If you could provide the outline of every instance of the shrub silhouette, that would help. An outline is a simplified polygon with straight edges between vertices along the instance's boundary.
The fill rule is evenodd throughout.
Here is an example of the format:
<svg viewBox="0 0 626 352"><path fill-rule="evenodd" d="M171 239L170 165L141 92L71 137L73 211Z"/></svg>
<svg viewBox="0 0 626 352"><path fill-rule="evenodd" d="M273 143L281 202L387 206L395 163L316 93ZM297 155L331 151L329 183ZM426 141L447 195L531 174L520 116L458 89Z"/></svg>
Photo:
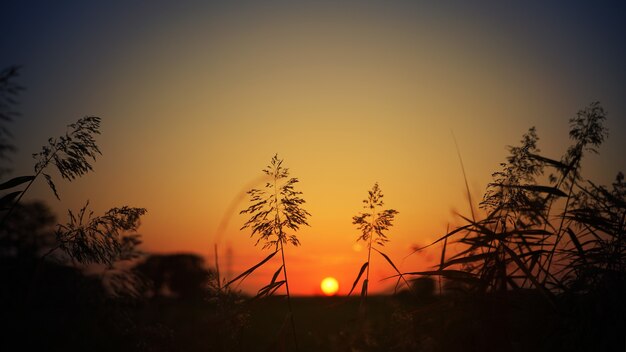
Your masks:
<svg viewBox="0 0 626 352"><path fill-rule="evenodd" d="M151 295L162 296L166 296L171 295L178 298L185 299L198 299L203 297L206 293L206 286L208 285L210 273L204 266L204 259L198 255L192 254L178 254L160 255L152 254L132 269L152 282L152 290Z"/></svg>
<svg viewBox="0 0 626 352"><path fill-rule="evenodd" d="M0 231L0 257L25 258L32 260L39 257L53 246L55 242L55 226L57 222L56 216L52 212L46 204L40 201L33 201L25 203L19 204L12 215L8 220Z"/></svg>

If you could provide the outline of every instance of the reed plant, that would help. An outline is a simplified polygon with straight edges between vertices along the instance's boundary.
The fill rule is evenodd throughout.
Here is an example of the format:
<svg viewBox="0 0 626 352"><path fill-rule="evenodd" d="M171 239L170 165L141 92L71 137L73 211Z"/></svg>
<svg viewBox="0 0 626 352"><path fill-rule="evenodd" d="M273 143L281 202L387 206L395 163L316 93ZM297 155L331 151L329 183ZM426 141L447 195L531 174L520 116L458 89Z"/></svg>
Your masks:
<svg viewBox="0 0 626 352"><path fill-rule="evenodd" d="M402 278L410 290L410 286L390 257L376 247L383 247L385 243L389 241L386 232L393 226L393 222L398 211L391 209L383 209L384 205L384 195L377 182L368 192L368 197L362 201L365 211L359 213L352 218L354 224L361 233L356 241L364 241L367 246L367 259L361 267L348 295L351 295L364 273L366 278L362 281L361 292L361 296L364 300L368 294L370 266L372 250L381 255L394 270L398 275L396 290Z"/></svg>
<svg viewBox="0 0 626 352"><path fill-rule="evenodd" d="M251 228L251 237L257 236L256 246L261 243L264 249L271 249L272 253L260 262L250 268L229 282L225 286L244 279L279 253L281 257L281 264L273 275L269 283L260 289L254 299L273 295L277 290L284 286L289 310L289 320L291 324L296 350L298 349L298 343L291 299L285 254L285 245L290 244L297 247L301 243L295 234L303 224L308 226L307 218L311 215L302 207L305 201L302 197L302 192L296 190L295 186L300 181L296 178L289 177L289 169L283 165L283 160L275 154L268 165L263 171L268 180L263 188L254 188L248 191L250 206L239 213L251 216L244 224L241 229ZM278 278L282 275L282 280Z"/></svg>

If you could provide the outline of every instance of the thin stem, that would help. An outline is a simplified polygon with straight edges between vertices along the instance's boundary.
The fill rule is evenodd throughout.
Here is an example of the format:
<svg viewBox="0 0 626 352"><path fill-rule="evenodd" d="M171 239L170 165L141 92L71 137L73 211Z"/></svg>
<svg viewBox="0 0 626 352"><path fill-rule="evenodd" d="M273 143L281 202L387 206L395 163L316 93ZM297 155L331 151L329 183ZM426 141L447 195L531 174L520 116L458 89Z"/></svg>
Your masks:
<svg viewBox="0 0 626 352"><path fill-rule="evenodd" d="M275 210L276 214L275 216L275 220L278 230L278 241L280 245L281 256L282 262L283 272L285 280L285 284L287 296L288 306L290 316L290 320L292 328L296 350L299 351L297 336L295 325L293 310L292 306L287 272L284 251L283 239L284 235L280 219L277 182L278 182L277 170L275 170L274 175L274 188Z"/></svg>
<svg viewBox="0 0 626 352"><path fill-rule="evenodd" d="M447 236L444 240L441 254L440 265L439 270L443 270L443 266L445 261L445 255L447 243ZM442 276L438 274L439 288L439 294L441 297L442 293ZM449 233L449 225L448 223L446 230L446 234Z"/></svg>
<svg viewBox="0 0 626 352"><path fill-rule="evenodd" d="M279 241L280 245L281 254L283 269L283 273L284 273L287 298L290 317L296 350L297 352L299 349L297 337L296 331L293 311L291 302L289 285L287 277L287 272L285 258L284 253L284 249L282 241Z"/></svg>
<svg viewBox="0 0 626 352"><path fill-rule="evenodd" d="M555 253L559 242L561 238L564 222L571 198L572 198L573 189L574 187L577 174L577 168L576 168L572 177L572 182L568 194L563 212L560 220L560 224L558 230L556 234L557 236L554 243L553 247L548 256L548 260L547 264L545 268L546 272L549 272L552 262ZM545 282L549 277L546 275L543 283L545 286Z"/></svg>
<svg viewBox="0 0 626 352"><path fill-rule="evenodd" d="M581 157L575 157L570 164L571 167L566 168L561 177L557 182L554 187L559 190L567 178L572 167L575 171L578 167L578 163ZM555 201L553 194L548 194L545 199L544 202L549 199L549 204L547 207L545 214L544 231L549 225L553 231L556 230L549 220L551 211ZM549 253L547 261L549 265L547 265L543 282L544 286L550 274L548 271L550 264L552 260L552 253ZM560 228L557 232L557 244L560 231ZM543 252L544 246L543 241L540 248ZM570 186L570 193L573 186L573 183L571 188ZM573 177L573 182L575 182L575 177ZM567 200L569 203L569 194ZM556 249L556 242L554 247ZM567 203L566 208L567 210ZM577 148L580 149L580 147Z"/></svg>
<svg viewBox="0 0 626 352"><path fill-rule="evenodd" d="M217 243L214 243L214 248L215 262L216 274L217 278L217 282L218 292L221 292L220 272L219 264Z"/></svg>
<svg viewBox="0 0 626 352"><path fill-rule="evenodd" d="M367 297L368 293L369 280L370 264L371 253L372 243L371 235L370 234L370 239L368 247L368 257L367 261L368 263L366 275L366 280L365 278L366 283L365 292L364 291L365 298Z"/></svg>
<svg viewBox="0 0 626 352"><path fill-rule="evenodd" d="M467 177L460 151L456 138L453 132L452 133L452 134L456 149L460 164L462 171L463 176L468 199L469 206L472 218L472 219L475 223L476 221L474 210L473 207L473 203L467 179Z"/></svg>
<svg viewBox="0 0 626 352"><path fill-rule="evenodd" d="M375 225L375 218L376 214L375 209L375 204L372 204L371 207L372 211L371 230L369 238L368 253L366 277L366 283L365 290L364 294L366 299L368 295L369 284L370 262L371 257L372 241L372 240L375 233L374 229Z"/></svg>

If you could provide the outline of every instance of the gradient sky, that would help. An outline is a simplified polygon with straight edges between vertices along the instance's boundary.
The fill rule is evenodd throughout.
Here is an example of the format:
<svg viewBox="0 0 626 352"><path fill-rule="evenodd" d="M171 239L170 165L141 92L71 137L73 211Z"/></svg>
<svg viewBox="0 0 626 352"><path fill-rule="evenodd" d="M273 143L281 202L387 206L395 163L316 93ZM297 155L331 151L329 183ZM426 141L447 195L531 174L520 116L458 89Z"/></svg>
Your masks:
<svg viewBox="0 0 626 352"><path fill-rule="evenodd" d="M367 254L354 245L358 234L351 221L374 182L378 182L386 196L386 205L400 211L385 250L404 271L423 270L438 259L435 251L404 258L414 245L427 244L459 221L452 212L469 213L462 174L452 136L458 141L475 203L481 199L485 186L506 156L506 145L517 144L526 129L536 125L544 154L557 158L567 149L568 119L592 101L599 100L608 112L609 137L599 154L585 159L584 173L599 183L609 183L620 169L626 172L626 102L624 95L626 84L626 11L621 2L542 2L507 4L498 1L469 5L464 2L364 1L257 2L65 1L3 1L0 13L0 66L23 65L19 83L27 88L20 97L21 117L11 125L19 151L15 156L15 175L32 171L31 153L37 152L49 137L62 134L68 124L87 114L104 118L99 144L104 154L95 165L96 171L70 184L57 180L62 202L57 201L41 182L28 197L46 200L64 220L65 209L79 209L87 199L96 212L124 204L145 207L149 212L142 223L143 249L150 252L189 252L212 255L213 244L218 242L223 267L236 274L268 255L240 228L246 219L237 212L246 207L244 195L276 152L299 180L312 226L297 233L303 246L286 248L290 281L296 294L319 294L319 283L325 276L335 276L346 294ZM372 290L381 291L392 283L377 281L393 272L377 257L372 264ZM276 268L272 263L241 286L248 291L257 290Z"/></svg>

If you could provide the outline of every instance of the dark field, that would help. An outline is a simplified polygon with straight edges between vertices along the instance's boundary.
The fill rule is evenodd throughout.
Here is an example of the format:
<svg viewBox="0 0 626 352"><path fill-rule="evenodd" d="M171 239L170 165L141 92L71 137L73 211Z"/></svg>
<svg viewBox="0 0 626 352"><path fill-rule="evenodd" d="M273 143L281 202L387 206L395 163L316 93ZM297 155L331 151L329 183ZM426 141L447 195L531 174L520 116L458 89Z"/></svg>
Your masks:
<svg viewBox="0 0 626 352"><path fill-rule="evenodd" d="M432 298L418 301L407 295L368 297L366 314L359 310L360 299L341 297L294 297L292 302L298 335L299 351L591 351L624 351L624 334L618 318L605 303L590 304L582 297L574 309L564 305L560 313L555 312L538 293L530 292L502 297ZM295 349L287 318L288 310L284 299L270 298L248 304L247 316L239 336L229 340L228 334L235 331L216 327L223 332L216 336L209 325L200 324L204 305L179 305L172 302L164 304L157 320L172 328L173 343L182 350L206 350L208 346L225 350L250 351L291 351Z"/></svg>
<svg viewBox="0 0 626 352"><path fill-rule="evenodd" d="M349 346L359 329L364 328L372 329L381 332L388 331L390 327L393 313L398 302L390 297L384 296L368 297L367 304L367 316L368 326L364 327L359 319L359 299L342 297L294 297L292 301L298 332L298 341L302 351L343 350ZM284 300L274 298L253 303L250 307L250 327L243 332L244 350L257 351L265 351L270 346L293 345L289 331L289 326L285 324L285 328L281 329L288 313Z"/></svg>
<svg viewBox="0 0 626 352"><path fill-rule="evenodd" d="M620 279L609 277L596 281L594 290L558 293L549 299L537 289L522 289L483 293L468 286L455 286L453 281L443 283L443 295L439 295L437 279L423 277L412 281L413 292L403 291L391 296L345 297L292 297L291 301L299 349L295 348L286 297L273 296L254 299L206 286L204 271L187 268L183 271L169 268L167 285L179 298L155 293L148 285L134 295L125 290L112 296L110 278L87 276L70 267L23 260L1 262L0 269L4 284L0 287L3 327L0 331L0 350L83 351L450 351L625 351L624 288ZM160 261L168 259L170 264L190 261L196 257L190 255L158 256ZM145 266L137 265L136 273L151 274ZM161 282L160 276L152 273L152 281ZM106 290L102 285L103 281L110 282Z"/></svg>

